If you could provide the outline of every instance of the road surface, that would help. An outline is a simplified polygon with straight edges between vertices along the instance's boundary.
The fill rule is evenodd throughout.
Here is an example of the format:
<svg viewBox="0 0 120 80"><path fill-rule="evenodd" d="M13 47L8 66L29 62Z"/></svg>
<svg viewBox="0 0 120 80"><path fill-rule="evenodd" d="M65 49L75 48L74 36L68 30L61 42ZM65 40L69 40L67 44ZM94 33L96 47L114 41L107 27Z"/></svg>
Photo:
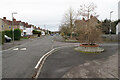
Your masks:
<svg viewBox="0 0 120 80"><path fill-rule="evenodd" d="M35 71L34 68L36 65L41 56L43 55L50 50L51 50L53 42L52 39L53 41L53 37L49 36L45 36L45 37L41 39L42 38L35 39L37 40L32 40L21 46L17 47L16 48L5 51L2 54L2 77L5 78L32 78L32 75L33 77Z"/></svg>
<svg viewBox="0 0 120 80"><path fill-rule="evenodd" d="M105 52L97 54L82 53L75 51L74 52L74 47L69 47L61 49L55 52L47 58L41 70L41 72L39 76L39 78L62 78L63 75L71 69L76 66L81 65L87 62L88 61L96 60L101 59L102 61L102 59L106 60L111 56L117 53L118 47L117 43L113 44L104 44L102 45L101 43L102 48L106 49L105 50Z"/></svg>

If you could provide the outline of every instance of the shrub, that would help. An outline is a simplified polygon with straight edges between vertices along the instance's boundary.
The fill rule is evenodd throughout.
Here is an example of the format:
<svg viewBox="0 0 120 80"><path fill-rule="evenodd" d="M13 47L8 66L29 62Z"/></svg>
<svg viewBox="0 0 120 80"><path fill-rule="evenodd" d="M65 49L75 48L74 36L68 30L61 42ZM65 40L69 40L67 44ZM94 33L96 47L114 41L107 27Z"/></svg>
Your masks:
<svg viewBox="0 0 120 80"><path fill-rule="evenodd" d="M21 36L21 30L19 29L15 29L14 32L14 39L16 40L20 40Z"/></svg>
<svg viewBox="0 0 120 80"><path fill-rule="evenodd" d="M38 34L38 31L37 30L33 30L33 34Z"/></svg>
<svg viewBox="0 0 120 80"><path fill-rule="evenodd" d="M4 31L3 31L1 32L0 33L0 44L4 44L5 39L4 36Z"/></svg>
<svg viewBox="0 0 120 80"><path fill-rule="evenodd" d="M21 36L21 30L19 29L15 29L14 32L14 40L20 40ZM12 38L13 40L13 34L12 30L7 30L6 32L5 30L5 35L7 35L7 36Z"/></svg>
<svg viewBox="0 0 120 80"><path fill-rule="evenodd" d="M38 34L39 38L41 34L41 31L33 30L33 34Z"/></svg>
<svg viewBox="0 0 120 80"><path fill-rule="evenodd" d="M3 32L5 32L5 36L6 34L7 36L12 38L13 37L12 34L12 30L7 30Z"/></svg>

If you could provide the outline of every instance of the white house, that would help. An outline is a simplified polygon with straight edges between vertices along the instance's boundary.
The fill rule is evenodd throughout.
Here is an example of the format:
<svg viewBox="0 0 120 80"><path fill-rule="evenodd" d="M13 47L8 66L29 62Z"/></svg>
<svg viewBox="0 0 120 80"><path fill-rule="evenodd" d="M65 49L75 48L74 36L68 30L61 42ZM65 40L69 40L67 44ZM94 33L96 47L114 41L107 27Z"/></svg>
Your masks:
<svg viewBox="0 0 120 80"><path fill-rule="evenodd" d="M116 27L116 34L120 34L120 23L118 23L118 25ZM120 0L118 3L118 19L120 19Z"/></svg>
<svg viewBox="0 0 120 80"><path fill-rule="evenodd" d="M116 27L116 33L117 35L120 34L120 23L118 23Z"/></svg>
<svg viewBox="0 0 120 80"><path fill-rule="evenodd" d="M20 29L22 30L21 35L22 36L24 36L26 33L26 29L25 24L26 23L22 22L20 24Z"/></svg>
<svg viewBox="0 0 120 80"><path fill-rule="evenodd" d="M29 23L21 22L20 28L22 31L21 36L28 36L33 35L32 31L34 30L34 26L32 25L27 24Z"/></svg>
<svg viewBox="0 0 120 80"><path fill-rule="evenodd" d="M34 26L32 25L27 25L26 28L26 35L33 35Z"/></svg>

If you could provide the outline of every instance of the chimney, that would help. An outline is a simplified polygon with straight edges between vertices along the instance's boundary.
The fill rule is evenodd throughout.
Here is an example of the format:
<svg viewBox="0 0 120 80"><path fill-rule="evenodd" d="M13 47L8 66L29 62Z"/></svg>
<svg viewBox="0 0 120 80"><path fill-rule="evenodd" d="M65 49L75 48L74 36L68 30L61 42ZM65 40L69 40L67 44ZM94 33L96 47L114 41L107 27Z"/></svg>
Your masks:
<svg viewBox="0 0 120 80"><path fill-rule="evenodd" d="M85 18L81 19L84 21L85 21Z"/></svg>
<svg viewBox="0 0 120 80"><path fill-rule="evenodd" d="M25 24L28 25L28 23Z"/></svg>
<svg viewBox="0 0 120 80"><path fill-rule="evenodd" d="M93 15L91 15L90 18L93 18Z"/></svg>
<svg viewBox="0 0 120 80"><path fill-rule="evenodd" d="M16 21L15 17L14 19L13 17L13 21Z"/></svg>
<svg viewBox="0 0 120 80"><path fill-rule="evenodd" d="M6 17L3 17L3 19L6 19Z"/></svg>

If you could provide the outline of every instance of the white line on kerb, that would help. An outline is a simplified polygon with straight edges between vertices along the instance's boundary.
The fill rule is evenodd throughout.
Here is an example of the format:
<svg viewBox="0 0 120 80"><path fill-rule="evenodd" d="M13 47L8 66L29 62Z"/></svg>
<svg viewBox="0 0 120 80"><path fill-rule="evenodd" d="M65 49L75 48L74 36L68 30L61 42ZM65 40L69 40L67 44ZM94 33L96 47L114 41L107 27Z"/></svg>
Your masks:
<svg viewBox="0 0 120 80"><path fill-rule="evenodd" d="M37 69L40 63L43 59L43 58L49 54L56 49L52 49L52 50L48 52L40 58L40 59L35 67L35 69Z"/></svg>
<svg viewBox="0 0 120 80"><path fill-rule="evenodd" d="M52 52L58 49L68 47L73 47L71 46L64 46L60 47L54 48L41 57L37 64L34 68L37 70L38 70L34 78L37 79L41 71L41 69L47 57L52 54ZM75 45L73 46L77 46L79 45ZM42 63L42 61L43 61L43 62ZM41 65L40 66L40 64L41 64Z"/></svg>

